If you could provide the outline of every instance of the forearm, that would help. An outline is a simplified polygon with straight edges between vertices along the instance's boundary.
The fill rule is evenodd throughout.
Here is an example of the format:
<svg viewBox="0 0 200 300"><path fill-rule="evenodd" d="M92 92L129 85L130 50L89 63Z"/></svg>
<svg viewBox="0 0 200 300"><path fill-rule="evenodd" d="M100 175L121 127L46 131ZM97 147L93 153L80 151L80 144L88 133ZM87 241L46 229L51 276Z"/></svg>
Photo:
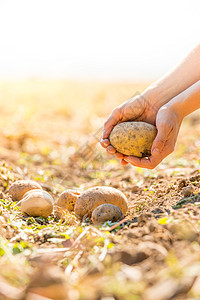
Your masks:
<svg viewBox="0 0 200 300"><path fill-rule="evenodd" d="M171 107L175 113L179 116L180 119L182 119L194 111L200 108L200 80L194 84L184 91L175 97L170 101L166 104L166 106Z"/></svg>
<svg viewBox="0 0 200 300"><path fill-rule="evenodd" d="M142 96L148 100L146 101L151 101L152 104L161 107L169 101L176 96L181 93L200 79L200 44L195 47L179 65L165 76L151 85L143 92Z"/></svg>

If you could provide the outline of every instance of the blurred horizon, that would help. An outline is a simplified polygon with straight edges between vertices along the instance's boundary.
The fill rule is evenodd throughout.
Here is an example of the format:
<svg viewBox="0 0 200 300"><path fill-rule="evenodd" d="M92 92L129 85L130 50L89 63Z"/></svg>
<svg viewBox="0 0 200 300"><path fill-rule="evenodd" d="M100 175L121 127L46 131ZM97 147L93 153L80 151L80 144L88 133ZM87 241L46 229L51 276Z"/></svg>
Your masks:
<svg viewBox="0 0 200 300"><path fill-rule="evenodd" d="M105 81L139 81L144 80L149 81L157 79L176 65L199 41L200 24L199 19L200 1L196 0L142 1L126 0L122 2L114 0L97 2L89 0L82 1L78 0L71 1L65 0L33 0L28 1L22 0L2 0L0 4L0 19L1 33L0 46L1 50L0 61L0 80L29 79L38 79L75 80L86 81L90 80Z"/></svg>

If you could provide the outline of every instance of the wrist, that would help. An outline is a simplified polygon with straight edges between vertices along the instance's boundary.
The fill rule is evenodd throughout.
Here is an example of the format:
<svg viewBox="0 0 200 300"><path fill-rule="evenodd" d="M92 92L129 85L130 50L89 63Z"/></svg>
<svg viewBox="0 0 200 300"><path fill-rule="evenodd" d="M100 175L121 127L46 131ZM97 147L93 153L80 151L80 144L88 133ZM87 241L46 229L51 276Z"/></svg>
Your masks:
<svg viewBox="0 0 200 300"><path fill-rule="evenodd" d="M184 99L179 95L175 97L166 104L165 107L168 109L177 116L178 120L182 122L182 121L187 114L186 113L183 108L183 103Z"/></svg>
<svg viewBox="0 0 200 300"><path fill-rule="evenodd" d="M187 116L191 113L200 108L200 100L199 102L200 96L200 80L197 82L177 96L173 98L171 104L180 116L183 118Z"/></svg>
<svg viewBox="0 0 200 300"><path fill-rule="evenodd" d="M146 98L148 102L151 106L157 107L157 109L159 109L164 105L170 101L168 93L169 92L162 88L160 88L159 84L157 84L156 82L151 85L142 93L142 96L145 100Z"/></svg>

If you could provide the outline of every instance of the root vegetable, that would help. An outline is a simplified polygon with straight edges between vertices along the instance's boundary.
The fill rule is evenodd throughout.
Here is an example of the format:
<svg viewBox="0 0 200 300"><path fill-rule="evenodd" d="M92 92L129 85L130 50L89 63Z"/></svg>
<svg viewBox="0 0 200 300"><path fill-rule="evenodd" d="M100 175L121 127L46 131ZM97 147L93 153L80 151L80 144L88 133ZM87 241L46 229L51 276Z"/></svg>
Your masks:
<svg viewBox="0 0 200 300"><path fill-rule="evenodd" d="M70 212L74 211L74 207L77 199L80 194L79 192L72 190L65 190L60 196L58 200L57 200L55 204L64 209L66 209Z"/></svg>
<svg viewBox="0 0 200 300"><path fill-rule="evenodd" d="M86 215L90 216L94 209L102 204L109 203L118 206L122 211L125 216L128 207L127 206L127 200L125 195L120 191L114 188L110 187L102 186L98 186L100 187L96 187L90 188L81 194L77 199L74 209L75 214L82 218Z"/></svg>
<svg viewBox="0 0 200 300"><path fill-rule="evenodd" d="M41 192L41 189L33 189L35 190L30 190L23 195L22 202L24 198L31 193L36 192ZM44 191L45 193L47 192L45 191ZM43 190L42 189L42 191L43 191ZM20 200L20 202L21 202L21 201ZM17 202L17 204L18 204L18 203Z"/></svg>
<svg viewBox="0 0 200 300"><path fill-rule="evenodd" d="M25 193L31 190L36 189L41 189L42 191L42 187L36 182L31 180L20 180L15 182L10 186L10 187L8 192L10 196L11 196L13 201L18 201L22 199Z"/></svg>
<svg viewBox="0 0 200 300"><path fill-rule="evenodd" d="M45 191L41 190L37 190L33 191L27 192L21 203L21 211L31 216L37 217L35 216L41 216L45 218L49 216L52 213L53 209L53 199L49 193Z"/></svg>
<svg viewBox="0 0 200 300"><path fill-rule="evenodd" d="M155 126L144 122L123 122L115 126L111 132L109 139L112 146L119 152L126 155L131 155L137 157L146 157L151 155L151 149L152 145L157 133L157 130Z"/></svg>
<svg viewBox="0 0 200 300"><path fill-rule="evenodd" d="M114 222L122 220L124 216L121 210L118 206L111 204L103 204L97 207L96 207L92 213L92 220L93 224L102 224L107 221L111 221Z"/></svg>

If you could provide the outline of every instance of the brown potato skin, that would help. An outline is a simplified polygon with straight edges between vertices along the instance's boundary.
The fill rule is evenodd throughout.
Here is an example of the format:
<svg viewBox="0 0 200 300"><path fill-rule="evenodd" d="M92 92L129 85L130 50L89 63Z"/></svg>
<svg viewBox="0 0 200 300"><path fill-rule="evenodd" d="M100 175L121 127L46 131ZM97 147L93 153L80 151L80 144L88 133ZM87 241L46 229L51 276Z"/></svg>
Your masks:
<svg viewBox="0 0 200 300"><path fill-rule="evenodd" d="M102 204L109 203L118 206L122 211L125 216L126 213L128 208L127 203L127 199L125 195L120 191L114 188L110 187L102 186L97 186L99 187L94 187L90 188L81 194L77 199L74 209L75 214L81 218L87 214L90 216L94 209Z"/></svg>
<svg viewBox="0 0 200 300"><path fill-rule="evenodd" d="M73 212L74 211L74 207L77 199L80 194L81 193L71 190L65 190L59 197L55 204L64 209L67 209L69 212Z"/></svg>
<svg viewBox="0 0 200 300"><path fill-rule="evenodd" d="M42 191L42 187L36 182L31 180L21 180L14 182L10 187L8 192L11 197L13 201L18 201L22 199L25 193L31 190L36 189L41 189Z"/></svg>
<svg viewBox="0 0 200 300"><path fill-rule="evenodd" d="M98 225L102 224L107 221L115 222L118 221L122 220L124 217L124 216L121 210L118 206L112 204L106 203L108 204L103 204L95 208L93 212L92 213L92 220L93 224Z"/></svg>
<svg viewBox="0 0 200 300"><path fill-rule="evenodd" d="M41 216L45 218L46 218L52 213L53 209L53 199L49 193L45 191L41 190L36 190L34 191L30 191L26 193L24 198L22 199L21 206L21 211L31 216L38 217L36 216Z"/></svg>
<svg viewBox="0 0 200 300"><path fill-rule="evenodd" d="M155 126L151 124L144 122L123 122L115 126L111 132L109 138L111 145L120 153L126 155L130 155L141 158L142 157L146 157L151 155L151 148L154 140L157 134L157 130Z"/></svg>

